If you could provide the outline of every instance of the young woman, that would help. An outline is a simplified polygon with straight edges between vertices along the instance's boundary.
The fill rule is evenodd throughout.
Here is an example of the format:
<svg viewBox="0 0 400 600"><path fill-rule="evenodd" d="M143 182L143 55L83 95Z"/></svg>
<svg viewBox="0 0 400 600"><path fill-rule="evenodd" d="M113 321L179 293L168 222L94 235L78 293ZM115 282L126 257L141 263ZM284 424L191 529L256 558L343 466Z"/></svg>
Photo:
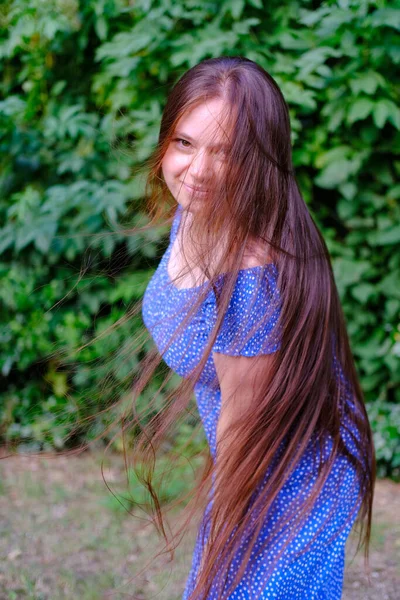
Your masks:
<svg viewBox="0 0 400 600"><path fill-rule="evenodd" d="M143 318L162 358L193 389L211 452L210 488L183 599L337 599L341 598L346 540L357 516L367 524L364 539L368 544L374 479L374 455L370 428L350 349L327 248L299 192L292 165L290 127L287 105L274 79L256 63L236 56L205 60L184 74L170 93L164 112L150 180L154 204L175 203L170 243L146 291L143 303Z"/></svg>

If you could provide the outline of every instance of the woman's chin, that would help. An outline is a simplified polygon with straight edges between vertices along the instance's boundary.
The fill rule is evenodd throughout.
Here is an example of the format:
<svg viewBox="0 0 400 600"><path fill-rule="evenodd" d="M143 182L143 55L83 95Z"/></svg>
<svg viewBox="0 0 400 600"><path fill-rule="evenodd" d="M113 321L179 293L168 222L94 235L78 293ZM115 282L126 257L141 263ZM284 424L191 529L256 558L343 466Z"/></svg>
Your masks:
<svg viewBox="0 0 400 600"><path fill-rule="evenodd" d="M186 211L195 213L200 211L202 206L204 202L202 199L193 197L189 199L190 198L185 198L179 197L177 198L176 199L177 203Z"/></svg>

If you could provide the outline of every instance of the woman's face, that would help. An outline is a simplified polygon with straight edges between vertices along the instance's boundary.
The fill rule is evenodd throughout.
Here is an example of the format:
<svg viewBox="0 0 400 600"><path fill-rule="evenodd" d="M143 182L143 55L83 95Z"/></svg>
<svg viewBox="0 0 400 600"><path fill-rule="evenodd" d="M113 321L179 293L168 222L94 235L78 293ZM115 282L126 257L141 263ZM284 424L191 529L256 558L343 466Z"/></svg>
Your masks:
<svg viewBox="0 0 400 600"><path fill-rule="evenodd" d="M224 125L224 114L226 114L226 102L218 98L199 105L182 116L178 122L171 142L164 156L162 163L162 171L165 182L176 201L185 209L196 212L196 206L207 198L207 192L210 188L213 178L222 176L225 157L229 142Z"/></svg>

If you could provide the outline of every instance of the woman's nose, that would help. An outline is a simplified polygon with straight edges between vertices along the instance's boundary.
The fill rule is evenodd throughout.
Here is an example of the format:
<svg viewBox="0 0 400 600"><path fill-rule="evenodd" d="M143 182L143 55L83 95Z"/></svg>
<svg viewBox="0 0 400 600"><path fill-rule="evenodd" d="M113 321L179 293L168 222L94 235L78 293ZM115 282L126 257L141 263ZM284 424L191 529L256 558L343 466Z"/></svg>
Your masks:
<svg viewBox="0 0 400 600"><path fill-rule="evenodd" d="M193 157L189 168L191 175L195 178L200 180L204 180L211 177L212 172L212 168L210 158L205 150L199 150Z"/></svg>

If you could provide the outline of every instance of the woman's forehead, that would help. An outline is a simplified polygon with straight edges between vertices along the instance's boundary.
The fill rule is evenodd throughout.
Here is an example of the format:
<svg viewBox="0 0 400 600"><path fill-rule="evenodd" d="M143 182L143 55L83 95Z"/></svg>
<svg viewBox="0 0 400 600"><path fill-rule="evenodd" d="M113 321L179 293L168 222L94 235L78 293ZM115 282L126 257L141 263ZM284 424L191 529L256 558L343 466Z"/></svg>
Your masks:
<svg viewBox="0 0 400 600"><path fill-rule="evenodd" d="M185 113L179 120L174 133L191 141L207 145L212 144L225 144L229 142L229 130L228 126L229 120L228 118L229 114L226 103L223 99L215 99L202 103Z"/></svg>

